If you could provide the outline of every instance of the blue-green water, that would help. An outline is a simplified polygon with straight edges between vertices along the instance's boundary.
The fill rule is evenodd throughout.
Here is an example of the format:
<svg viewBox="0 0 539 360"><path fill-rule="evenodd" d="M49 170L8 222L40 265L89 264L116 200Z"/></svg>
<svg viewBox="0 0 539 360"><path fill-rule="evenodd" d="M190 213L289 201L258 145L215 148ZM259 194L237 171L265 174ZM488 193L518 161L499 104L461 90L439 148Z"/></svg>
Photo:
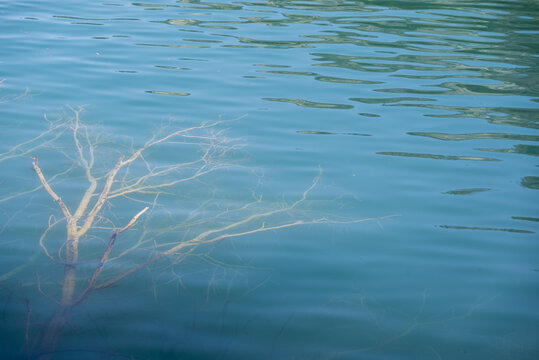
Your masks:
<svg viewBox="0 0 539 360"><path fill-rule="evenodd" d="M320 175L318 183L296 207L262 219L266 227L325 218L333 222L261 231L200 246L186 258L170 257L126 277L113 286L94 292L71 312L54 354L57 359L536 359L539 355L539 237L538 156L539 8L537 1L259 1L172 1L148 2L0 1L0 232L1 358L21 358L39 355L37 342L55 308L62 287L65 232L60 225L47 234L44 242L56 262L50 260L39 245L39 237L62 215L33 172L29 155L38 155L40 168L70 209L75 209L88 185L69 132L54 140L49 135L13 149L46 130L48 121L73 118L73 109L84 108L81 117L92 135L99 135L95 168L98 175L107 173L121 153L130 154L157 133L222 120L215 130L235 147L219 160L223 168L159 194L139 194L111 199L105 206L99 227L85 237L77 292L85 287L112 233L148 204L151 208L135 226L119 236L102 276L104 281L191 237L262 213L292 206ZM186 162L202 155L193 147L169 145L153 149L144 157L150 167ZM242 227L241 232L261 229L262 221ZM148 170L143 163L130 174L136 177ZM380 218L366 222L348 223L363 218Z"/></svg>

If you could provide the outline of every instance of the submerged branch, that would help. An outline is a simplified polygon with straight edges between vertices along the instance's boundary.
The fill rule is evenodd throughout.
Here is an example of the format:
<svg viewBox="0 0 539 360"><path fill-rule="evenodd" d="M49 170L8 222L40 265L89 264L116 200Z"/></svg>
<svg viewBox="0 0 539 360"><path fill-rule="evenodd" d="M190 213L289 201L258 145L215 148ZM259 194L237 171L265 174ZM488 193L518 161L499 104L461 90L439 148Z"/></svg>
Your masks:
<svg viewBox="0 0 539 360"><path fill-rule="evenodd" d="M146 207L134 216L124 227L119 230L114 232L111 236L107 247L101 258L95 271L90 280L89 284L85 290L81 294L73 303L72 305L78 304L84 300L88 296L91 291L95 289L95 284L99 277L105 265L108 260L116 239L118 235L132 227L141 215L145 213L150 207Z"/></svg>
<svg viewBox="0 0 539 360"><path fill-rule="evenodd" d="M69 139L73 154L65 153L83 175L85 187L81 198L71 212L62 198L51 186L51 180L60 174L54 175L47 180L38 163L38 155L32 157L32 165L41 185L30 191L42 188L57 204L63 216L50 215L48 226L40 237L38 243L46 257L55 263L63 265L64 272L60 299L55 299L42 289L39 276L36 271L37 290L58 305L40 341L40 353L52 355L72 307L83 302L95 290L112 286L122 279L167 257L171 257L174 265L191 255L198 255L202 246L227 239L243 237L254 234L316 224L350 224L389 218L385 217L342 221L320 216L311 216L298 219L296 215L305 204L311 193L319 184L322 173L321 168L311 183L292 203L264 204L261 197L254 194L250 202L238 205L216 203L215 194L210 187L211 199L206 198L194 206L185 218L171 226L154 230L144 225L136 242L122 247L115 244L119 235L132 228L149 209L147 205L135 215L121 228L114 225L117 220L109 210L118 203L139 202L157 208L157 201L168 193L187 198L187 193L180 186L188 183L199 184L202 178L218 170L229 168L230 164L225 161L229 153L236 148L215 129L222 121L202 124L156 136L138 148L132 146L129 152L118 157L114 163L110 163L110 152L100 152L97 139L81 121L79 108L67 123L51 123L47 131L29 141L13 147L6 153L0 155L0 161L39 149L41 140L47 145L66 133L62 139ZM166 145L172 147L187 147L188 151L182 152L180 156L195 154L184 161L160 166L152 166L150 159L152 152L147 150ZM110 265L136 250L149 252L146 261L116 270ZM65 240L57 246L58 256L54 255L51 242L46 242L58 225L65 221ZM101 238L106 246L95 255L79 249L79 242ZM160 236L174 231L181 232L181 236L168 243L159 240ZM91 264L92 268L82 276L78 267L84 264ZM101 159L112 165L106 169L97 169ZM102 232L116 229L107 240ZM147 200L149 193L154 195L153 203ZM28 325L26 331L26 343L28 348ZM30 317L30 309L28 304L27 324Z"/></svg>
<svg viewBox="0 0 539 360"><path fill-rule="evenodd" d="M41 183L44 188L47 192L52 198L59 206L62 212L67 219L71 219L71 214L67 207L63 201L54 191L50 186L44 176L38 164L38 156L32 157L32 165L34 170L38 176Z"/></svg>

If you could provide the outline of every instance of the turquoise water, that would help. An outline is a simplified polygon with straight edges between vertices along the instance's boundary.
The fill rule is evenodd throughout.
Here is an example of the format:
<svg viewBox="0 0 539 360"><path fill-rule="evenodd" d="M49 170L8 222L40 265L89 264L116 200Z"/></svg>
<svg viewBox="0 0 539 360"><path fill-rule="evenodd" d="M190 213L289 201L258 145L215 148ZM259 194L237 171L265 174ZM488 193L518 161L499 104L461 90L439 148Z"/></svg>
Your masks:
<svg viewBox="0 0 539 360"><path fill-rule="evenodd" d="M38 155L42 172L69 208L75 209L88 185L68 126L25 144L48 129L48 121L65 124L79 108L92 140L96 135L95 176L104 176L122 154L130 155L155 135L217 121L221 123L196 135L229 140L214 158L215 171L177 186L110 199L104 206L99 223L82 239L77 294L85 288L112 234L146 206L151 207L132 228L119 235L99 281L105 282L179 243L261 213L275 212L224 233L246 233L196 247L187 257L172 255L93 293L71 311L53 355L57 359L534 359L539 356L538 209L538 91L539 7L536 1L313 1L209 2L188 0L145 3L21 1L0 2L0 244L1 358L39 357L39 341L62 293L65 227L56 225L43 239L52 261L38 244L46 228L63 214L40 184L29 157ZM173 164L194 161L202 156L199 146L175 143L153 147L126 176L135 178ZM187 176L198 168L193 166L165 175L163 182ZM192 138L205 148L206 139ZM310 224L287 227L299 220Z"/></svg>

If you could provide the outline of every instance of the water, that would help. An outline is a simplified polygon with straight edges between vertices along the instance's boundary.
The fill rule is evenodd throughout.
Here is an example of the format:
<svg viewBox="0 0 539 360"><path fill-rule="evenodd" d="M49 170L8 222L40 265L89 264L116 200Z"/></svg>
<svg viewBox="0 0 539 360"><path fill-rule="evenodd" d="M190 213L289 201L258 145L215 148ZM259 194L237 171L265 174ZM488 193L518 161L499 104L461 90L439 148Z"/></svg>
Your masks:
<svg viewBox="0 0 539 360"><path fill-rule="evenodd" d="M153 254L206 231L293 204L320 177L316 185L296 207L264 218L264 227L328 218L333 222L262 231L201 246L187 258L170 257L94 293L72 310L55 352L55 358L214 359L353 359L538 358L538 197L537 142L539 5L534 1L322 1L208 2L191 0L144 3L21 1L0 3L0 114L1 250L2 358L26 358L53 312L60 295L64 266L48 259L38 242L48 225L62 218L58 207L39 184L28 155L39 155L39 166L68 206L75 209L88 184L80 167L59 175L79 163L68 132L46 146L27 152L32 143L16 149L19 156L7 158L7 150L44 132L49 121L72 118L76 109L83 106L81 117L92 135L100 135L95 168L100 176L113 166L120 153L129 154L157 133L223 120L216 128L237 147L219 160L225 167L160 195L146 194L114 198L103 209L104 220L84 240L78 292L86 285L112 233L148 204L151 208L134 227L119 236L111 256L116 257L142 240L140 247L106 264L102 277L104 281L149 259ZM198 158L197 148L172 145L153 148L145 158L151 166L165 166ZM45 244L56 260L66 234L60 225L46 235ZM260 229L261 221L238 228L238 232ZM145 172L144 165L132 168L133 177Z"/></svg>

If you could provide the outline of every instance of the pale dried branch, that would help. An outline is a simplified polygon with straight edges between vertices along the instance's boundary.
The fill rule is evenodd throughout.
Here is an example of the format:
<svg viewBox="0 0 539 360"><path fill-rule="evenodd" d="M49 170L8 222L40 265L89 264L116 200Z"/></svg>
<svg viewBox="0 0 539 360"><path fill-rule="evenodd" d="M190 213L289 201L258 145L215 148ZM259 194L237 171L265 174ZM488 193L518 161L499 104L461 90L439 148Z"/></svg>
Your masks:
<svg viewBox="0 0 539 360"><path fill-rule="evenodd" d="M93 178L90 172L93 166L95 158L94 155L94 147L90 139L87 126L81 125L80 122L80 115L82 108L75 110L71 108L75 115L73 122L72 129L72 133L75 145L79 155L79 158L85 170L88 177ZM81 144L79 138L79 129L82 129L84 132L84 137L88 145L85 147ZM85 154L84 154L86 148L89 153L90 159L91 160L87 160Z"/></svg>
<svg viewBox="0 0 539 360"><path fill-rule="evenodd" d="M75 221L79 219L87 208L92 196L93 196L97 186L97 181L93 176L91 171L95 160L94 151L94 147L92 143L86 126L82 126L85 133L85 137L90 158L88 161L86 158L85 153L85 147L80 143L79 136L79 128L81 127L80 122L79 115L82 110L80 107L79 110L72 109L75 113L75 117L73 121L73 126L72 133L76 149L79 155L79 159L85 172L87 179L90 184L84 194L74 215Z"/></svg>
<svg viewBox="0 0 539 360"><path fill-rule="evenodd" d="M59 206L63 213L68 220L71 216L71 214L63 201L53 190L48 183L43 174L38 164L38 156L32 158L32 165L42 184L46 191Z"/></svg>
<svg viewBox="0 0 539 360"><path fill-rule="evenodd" d="M354 224L369 221L385 219L393 217L398 215L393 215L375 218L370 218L351 220L333 220L326 218L320 218L309 220L299 220L277 225L266 226L265 221L259 226L249 230L222 234L212 237L210 235L221 233L253 222L282 212L289 211L297 206L306 199L308 193L315 187L319 180L319 175L313 180L313 184L302 194L302 197L290 205L282 208L252 215L246 218L216 229L209 230L197 236L190 240L181 242L164 251L158 253L144 263L134 267L125 272L114 277L106 282L94 287L94 289L104 288L112 285L124 278L158 261L164 257L179 254L184 258L194 252L197 247L203 244L213 243L224 239L231 238L241 237L257 233L313 224L331 223L340 224Z"/></svg>
<svg viewBox="0 0 539 360"><path fill-rule="evenodd" d="M352 224L370 221L379 220L385 219L397 216L398 215L391 215L375 218L367 218L355 220L345 221L339 221L333 220L326 218L320 218L307 221L301 220L289 223L278 225L270 226L266 226L264 222L262 225L255 229L245 231L236 233L231 233L223 234L211 239L200 241L200 243L211 243L225 239L230 238L239 237L264 231L276 230L303 225L307 225L327 223L336 224Z"/></svg>
<svg viewBox="0 0 539 360"><path fill-rule="evenodd" d="M191 240L186 242L183 242L173 247L165 252L167 254L175 253L185 247L192 246L200 243L209 242L204 240L213 234L231 230L240 226L248 224L254 221L280 213L292 210L305 200L309 192L315 187L319 180L321 175L321 171L318 176L313 181L310 187L305 190L300 198L291 205L261 213L259 213L248 216L243 219L219 228L206 231L200 234ZM261 231L273 230L275 229L262 227L252 231L246 232L245 235ZM301 221L297 221L289 224L281 225L281 228L300 225L305 223Z"/></svg>
<svg viewBox="0 0 539 360"><path fill-rule="evenodd" d="M99 196L96 202L83 224L78 231L79 236L86 233L90 227L91 227L96 216L104 205L110 191L110 189L119 170L126 164L123 160L123 157L120 157L115 166L108 174L106 180L104 187Z"/></svg>
<svg viewBox="0 0 539 360"><path fill-rule="evenodd" d="M110 199L128 194L146 192L169 187L185 182L194 180L228 165L223 162L214 163L213 158L217 152L224 152L219 148L224 147L225 141L219 140L211 136L192 136L182 131L173 132L174 136L169 135L153 141L135 152L134 155L142 158L148 171L145 175L138 176L131 181L127 181L125 177L119 188L110 191L108 198ZM188 162L152 168L143 158L142 151L174 137L179 137L183 138L190 137L207 140L209 142L203 144L195 143L196 145L205 147L203 153L198 159ZM195 173L188 176L182 176L171 181L163 181L151 184L150 181L175 173L182 171L191 170ZM137 158L132 156L131 158L125 161L126 165L130 165ZM209 125L191 128L191 130L196 129L202 129L209 126L215 126L215 123ZM185 145L185 142L177 142Z"/></svg>
<svg viewBox="0 0 539 360"><path fill-rule="evenodd" d="M146 212L149 208L150 207L145 207L145 208L135 215L129 222L129 223L117 232L118 235L133 226L133 224L137 221L140 216Z"/></svg>
<svg viewBox="0 0 539 360"><path fill-rule="evenodd" d="M217 125L219 123L210 123L185 129L179 130L157 139L153 140L137 150L129 158L120 157L115 166L107 175L105 184L96 202L84 221L78 232L79 236L87 232L91 227L96 216L100 211L106 200L116 197L126 195L132 193L140 193L145 191L159 189L165 187L170 187L179 183L195 179L203 175L205 175L215 170L215 168L206 169L203 165L192 176L154 185L145 185L145 182L150 178L166 175L175 170L179 169L181 165L174 167L155 173L150 173L136 180L134 185L127 186L113 191L111 189L118 173L122 168L130 165L138 159L142 157L143 152L148 149L176 137L184 137L194 130L206 129ZM93 182L85 194L81 203L84 209L90 197L95 189ZM207 149L201 158L198 162L202 161L205 165L209 163L209 156L211 149ZM75 214L82 216L81 205ZM210 138L200 136L199 138L209 139ZM80 218L75 215L75 221Z"/></svg>
<svg viewBox="0 0 539 360"><path fill-rule="evenodd" d="M142 229L141 232L142 232L138 237L138 238L137 242L128 248L124 250L115 257L111 258L110 261L118 259L134 251L140 247L144 242L143 238L144 239L148 231L147 230L147 223L150 216L146 217L145 225ZM153 210L157 205L158 197L159 199L159 194L154 197L153 203L152 201L151 206Z"/></svg>

